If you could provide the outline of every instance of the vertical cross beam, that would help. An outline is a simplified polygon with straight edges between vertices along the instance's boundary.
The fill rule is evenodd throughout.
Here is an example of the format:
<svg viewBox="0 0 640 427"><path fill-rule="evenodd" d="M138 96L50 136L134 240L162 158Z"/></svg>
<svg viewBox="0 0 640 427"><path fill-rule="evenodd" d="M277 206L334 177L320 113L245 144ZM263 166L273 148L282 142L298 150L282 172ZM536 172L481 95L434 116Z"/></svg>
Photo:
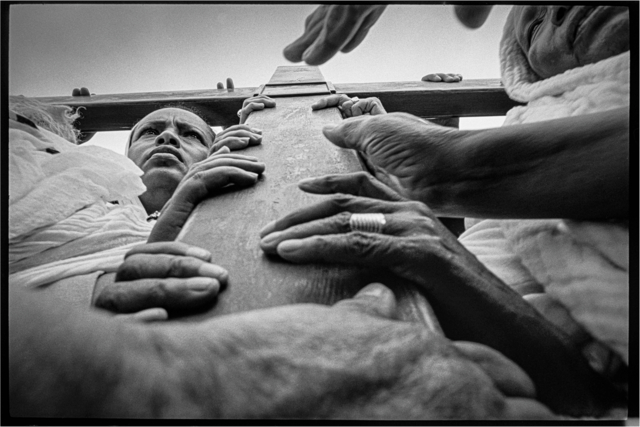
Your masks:
<svg viewBox="0 0 640 427"><path fill-rule="evenodd" d="M290 304L307 302L330 304L353 295L366 284L380 281L392 287L398 298L403 318L429 322L430 309L422 296L410 286L400 283L399 279L385 276L383 272L348 266L319 264L311 265L294 265L273 257L267 257L259 247L259 230L268 223L294 210L327 196L308 195L297 188L297 182L304 178L333 173L346 173L362 170L354 152L336 147L324 139L321 130L324 126L338 123L342 118L336 107L312 112L311 104L318 99L331 93L333 87L324 78L317 67L292 66L278 68L269 83L260 87L257 92L276 98L276 108L253 112L246 123L263 131L263 142L261 146L251 147L241 153L257 157L267 165L267 170L255 186L237 191L227 191L203 202L196 208L182 230L178 240L208 249L213 255L212 260L229 271L228 289L221 293L215 305L197 318Z"/></svg>

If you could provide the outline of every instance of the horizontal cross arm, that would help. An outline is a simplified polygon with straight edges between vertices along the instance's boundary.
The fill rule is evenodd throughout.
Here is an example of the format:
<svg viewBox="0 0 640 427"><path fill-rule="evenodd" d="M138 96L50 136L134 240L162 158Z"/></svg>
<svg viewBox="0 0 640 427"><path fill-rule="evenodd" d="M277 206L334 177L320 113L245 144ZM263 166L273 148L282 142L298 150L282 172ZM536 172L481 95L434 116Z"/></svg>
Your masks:
<svg viewBox="0 0 640 427"><path fill-rule="evenodd" d="M78 125L82 131L89 132L119 130L129 130L136 122L149 113L160 108L179 105L195 109L207 119L210 125L219 126L228 126L239 122L236 113L242 106L244 100L254 95L258 89L253 87L245 88L200 90L169 92L161 92L97 95L86 97L43 97L37 99L45 103L83 107ZM419 81L372 83L353 83L333 84L337 93L344 93L362 98L371 97L378 97L389 112L402 111L421 117L446 117L451 116L466 117L504 115L507 111L518 103L508 98L499 80L469 80L456 83L436 83Z"/></svg>

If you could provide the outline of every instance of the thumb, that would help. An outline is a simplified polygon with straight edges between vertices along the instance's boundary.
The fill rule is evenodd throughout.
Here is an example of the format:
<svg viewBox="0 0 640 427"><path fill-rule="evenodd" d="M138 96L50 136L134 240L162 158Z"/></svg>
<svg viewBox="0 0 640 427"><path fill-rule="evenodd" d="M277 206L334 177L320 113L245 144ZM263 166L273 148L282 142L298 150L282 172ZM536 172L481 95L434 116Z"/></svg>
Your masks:
<svg viewBox="0 0 640 427"><path fill-rule="evenodd" d="M364 151L366 144L366 136L367 122L372 119L372 116L359 116L343 120L340 124L332 126L325 126L322 130L325 137L334 144L342 148L353 149L360 151Z"/></svg>
<svg viewBox="0 0 640 427"><path fill-rule="evenodd" d="M374 316L395 319L397 318L397 305L394 293L387 287L380 283L372 283L361 289L353 298L340 301L334 305L334 309L356 311Z"/></svg>
<svg viewBox="0 0 640 427"><path fill-rule="evenodd" d="M232 151L226 146L222 146L222 147L218 149L214 148L217 147L214 145L211 149L209 156L213 156L217 155L230 153Z"/></svg>

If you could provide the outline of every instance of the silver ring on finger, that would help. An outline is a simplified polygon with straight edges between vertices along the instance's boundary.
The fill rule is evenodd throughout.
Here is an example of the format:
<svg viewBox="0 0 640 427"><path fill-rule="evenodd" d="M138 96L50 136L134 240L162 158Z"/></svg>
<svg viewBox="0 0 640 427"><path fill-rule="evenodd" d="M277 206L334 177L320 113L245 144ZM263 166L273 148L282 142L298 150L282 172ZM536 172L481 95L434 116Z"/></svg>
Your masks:
<svg viewBox="0 0 640 427"><path fill-rule="evenodd" d="M360 101L360 99L356 96L357 97L352 97L351 100L354 104Z"/></svg>
<svg viewBox="0 0 640 427"><path fill-rule="evenodd" d="M386 221L384 214L380 213L370 213L362 214L356 213L352 214L349 220L349 224L352 231L359 231L375 233L382 233L385 225Z"/></svg>

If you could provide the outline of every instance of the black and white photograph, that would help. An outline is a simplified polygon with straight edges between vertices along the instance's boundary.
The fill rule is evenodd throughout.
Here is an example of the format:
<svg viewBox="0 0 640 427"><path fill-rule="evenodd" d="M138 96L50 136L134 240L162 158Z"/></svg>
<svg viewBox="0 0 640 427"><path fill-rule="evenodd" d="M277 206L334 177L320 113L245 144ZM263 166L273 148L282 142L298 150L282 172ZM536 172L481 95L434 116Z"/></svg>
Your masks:
<svg viewBox="0 0 640 427"><path fill-rule="evenodd" d="M638 299L637 242L628 244L637 216L630 204L630 164L638 145L638 2L537 3L533 2L315 3L225 2L2 2L4 240L3 425L101 424L366 424L457 425L638 425Z"/></svg>

